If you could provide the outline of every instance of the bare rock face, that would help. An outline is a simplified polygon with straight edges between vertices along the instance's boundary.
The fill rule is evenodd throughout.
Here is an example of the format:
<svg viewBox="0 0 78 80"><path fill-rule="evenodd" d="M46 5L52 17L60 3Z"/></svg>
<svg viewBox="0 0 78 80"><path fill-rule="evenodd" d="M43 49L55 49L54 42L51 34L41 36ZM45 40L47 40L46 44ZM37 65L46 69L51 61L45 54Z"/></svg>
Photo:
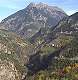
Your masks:
<svg viewBox="0 0 78 80"><path fill-rule="evenodd" d="M27 71L27 69L25 65L28 61L29 57L29 55L33 54L32 53L33 48L32 50L32 44L31 44L27 41L23 39L17 35L15 33L4 30L0 30L0 80L23 80L21 79L25 77L22 76L26 75Z"/></svg>
<svg viewBox="0 0 78 80"><path fill-rule="evenodd" d="M1 29L5 29L11 31L12 31L20 35L25 38L29 38L33 36L36 32L38 32L40 28L45 27L52 27L57 25L60 20L67 16L64 12L64 11L60 9L57 7L53 6L49 6L46 4L41 3L37 4L31 3L24 9L19 11L12 15L8 17L1 21L3 22L0 23L0 27Z"/></svg>
<svg viewBox="0 0 78 80"><path fill-rule="evenodd" d="M0 80L20 80L20 75L17 70L13 63L8 61L0 61Z"/></svg>

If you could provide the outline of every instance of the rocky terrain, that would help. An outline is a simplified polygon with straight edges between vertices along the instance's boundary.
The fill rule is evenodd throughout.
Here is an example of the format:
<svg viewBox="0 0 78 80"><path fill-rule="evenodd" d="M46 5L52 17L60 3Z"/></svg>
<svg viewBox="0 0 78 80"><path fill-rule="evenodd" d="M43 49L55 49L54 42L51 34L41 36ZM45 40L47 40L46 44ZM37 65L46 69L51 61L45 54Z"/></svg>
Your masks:
<svg viewBox="0 0 78 80"><path fill-rule="evenodd" d="M3 20L2 21L0 24L0 80L78 80L78 12L75 13L70 16L67 16L64 11L54 6L49 6L45 4L40 3L38 4L30 3L25 9L21 10L14 14L10 16ZM24 37L21 37L22 36Z"/></svg>
<svg viewBox="0 0 78 80"><path fill-rule="evenodd" d="M58 24L59 21L65 17L67 17L66 13L64 11L57 7L53 6L49 6L46 4L41 3L37 4L33 3L31 3L24 9L19 11L3 20L2 21L0 24L0 29L5 29L11 31L12 31L18 34L24 38L28 38L32 37L35 33L39 31L40 28L45 27L53 27Z"/></svg>
<svg viewBox="0 0 78 80"><path fill-rule="evenodd" d="M21 80L23 75L26 74L27 70L25 66L23 65L26 64L28 62L29 58L29 57L32 53L33 48L32 44L31 44L27 41L21 38L17 35L14 33L4 30L0 30L0 80Z"/></svg>

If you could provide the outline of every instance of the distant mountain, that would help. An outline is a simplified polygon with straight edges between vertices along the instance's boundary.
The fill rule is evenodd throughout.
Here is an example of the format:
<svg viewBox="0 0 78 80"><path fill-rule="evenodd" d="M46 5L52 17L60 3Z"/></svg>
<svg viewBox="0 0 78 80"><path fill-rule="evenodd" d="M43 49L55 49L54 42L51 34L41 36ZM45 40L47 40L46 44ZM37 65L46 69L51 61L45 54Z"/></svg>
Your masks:
<svg viewBox="0 0 78 80"><path fill-rule="evenodd" d="M30 3L25 9L19 11L12 15L8 17L3 20L2 21L0 24L0 29L5 29L9 31L12 31L16 33L25 38L29 38L31 37L40 30L40 28L46 27L50 27L48 28L56 26L60 20L61 20L65 17L67 17L66 13L62 10L59 8L55 6L49 6L46 4L41 3L37 4L33 3Z"/></svg>

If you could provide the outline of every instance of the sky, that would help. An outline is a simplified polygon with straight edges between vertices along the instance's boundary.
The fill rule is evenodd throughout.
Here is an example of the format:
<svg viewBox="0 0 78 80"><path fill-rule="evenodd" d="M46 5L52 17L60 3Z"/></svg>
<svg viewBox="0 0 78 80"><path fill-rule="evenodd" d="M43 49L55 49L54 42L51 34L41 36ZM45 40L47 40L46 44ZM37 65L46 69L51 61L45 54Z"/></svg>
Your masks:
<svg viewBox="0 0 78 80"><path fill-rule="evenodd" d="M74 14L72 13L78 12L78 0L0 0L0 21L12 14L24 8L29 4L32 2L37 3L41 2L44 3L49 4L47 5L57 6L62 9L69 15Z"/></svg>

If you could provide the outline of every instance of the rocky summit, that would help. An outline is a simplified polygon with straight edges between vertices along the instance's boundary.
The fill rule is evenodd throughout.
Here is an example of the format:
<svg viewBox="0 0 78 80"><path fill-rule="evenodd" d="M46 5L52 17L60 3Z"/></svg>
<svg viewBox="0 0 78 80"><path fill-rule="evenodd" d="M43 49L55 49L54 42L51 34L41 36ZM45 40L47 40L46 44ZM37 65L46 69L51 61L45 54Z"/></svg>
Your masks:
<svg viewBox="0 0 78 80"><path fill-rule="evenodd" d="M2 21L0 24L0 29L5 29L11 31L12 31L18 34L24 38L28 38L32 37L35 33L39 31L40 28L45 27L53 27L57 25L59 21L63 19L65 17L67 17L66 13L62 10L59 8L55 6L49 6L46 4L41 3L37 4L33 3L30 3L26 8L15 13L11 15L3 20Z"/></svg>

